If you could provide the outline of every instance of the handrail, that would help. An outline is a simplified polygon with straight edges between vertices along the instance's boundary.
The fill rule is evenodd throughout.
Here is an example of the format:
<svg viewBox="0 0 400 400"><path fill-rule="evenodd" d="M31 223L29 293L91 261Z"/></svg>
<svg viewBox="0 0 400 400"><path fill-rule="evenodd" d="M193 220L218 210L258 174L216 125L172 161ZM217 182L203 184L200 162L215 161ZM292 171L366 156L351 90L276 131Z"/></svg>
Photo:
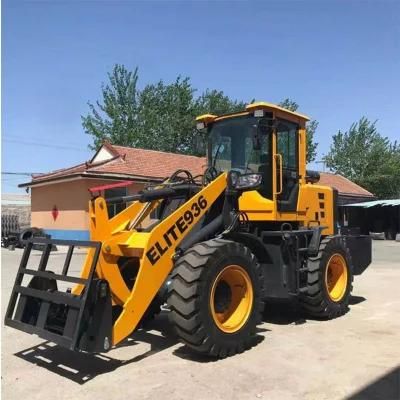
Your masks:
<svg viewBox="0 0 400 400"><path fill-rule="evenodd" d="M279 160L279 170L280 180L280 184L279 188L280 190L275 192L276 195L278 195L282 193L283 189L283 162L282 155L280 154L275 154L275 165L277 168L277 164L276 162L278 158Z"/></svg>

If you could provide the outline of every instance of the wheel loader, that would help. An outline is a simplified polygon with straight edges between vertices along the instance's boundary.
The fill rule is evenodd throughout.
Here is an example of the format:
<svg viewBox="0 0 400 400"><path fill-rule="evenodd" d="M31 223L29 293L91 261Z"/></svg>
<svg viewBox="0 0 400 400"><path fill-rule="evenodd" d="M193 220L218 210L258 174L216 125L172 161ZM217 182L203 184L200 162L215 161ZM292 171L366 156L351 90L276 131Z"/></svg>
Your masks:
<svg viewBox="0 0 400 400"><path fill-rule="evenodd" d="M32 238L26 246L17 274L5 318L6 325L38 336L74 351L105 352L118 345L163 307L179 339L193 351L218 358L235 355L252 346L266 301L273 299L296 300L310 317L320 319L333 319L347 312L352 289L353 277L362 273L371 262L371 238L350 232L339 233L337 192L334 188L318 185L319 173L306 170L306 116L269 103L260 102L250 104L241 112L218 116L209 114L199 116L196 120L199 137L206 138L208 163L202 176L193 176L189 171L179 170L161 183L151 185L137 194L108 199L95 195L89 203L90 241L69 241ZM47 266L53 244L69 246L62 272L58 274ZM79 277L68 274L74 248L87 248L87 256ZM38 242L45 246L36 270L29 266L32 246ZM127 207L110 219L107 211L108 205L126 203ZM65 291L58 289L61 282L72 285ZM25 286L23 281L26 276L32 277Z"/></svg>

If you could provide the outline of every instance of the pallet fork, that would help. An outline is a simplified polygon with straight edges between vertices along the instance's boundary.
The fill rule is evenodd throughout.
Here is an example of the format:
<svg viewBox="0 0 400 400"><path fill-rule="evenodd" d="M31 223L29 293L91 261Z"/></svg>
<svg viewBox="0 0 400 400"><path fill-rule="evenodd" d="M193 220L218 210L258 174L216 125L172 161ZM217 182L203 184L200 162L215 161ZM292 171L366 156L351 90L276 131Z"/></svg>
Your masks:
<svg viewBox="0 0 400 400"><path fill-rule="evenodd" d="M96 277L95 271L102 243L89 241L32 239L26 245L16 277L8 307L6 313L5 324L28 333L37 335L71 350L94 352L107 351L111 347L112 313L110 288L107 281ZM93 256L88 277L84 278L69 276L68 273L74 249L78 247L93 249ZM56 274L46 269L48 263L52 245L69 246L61 274ZM37 271L28 267L28 262L34 244L40 244L44 246ZM72 283L80 285L82 289L79 295L68 292L58 291L57 281ZM25 275L33 276L27 287L22 284Z"/></svg>

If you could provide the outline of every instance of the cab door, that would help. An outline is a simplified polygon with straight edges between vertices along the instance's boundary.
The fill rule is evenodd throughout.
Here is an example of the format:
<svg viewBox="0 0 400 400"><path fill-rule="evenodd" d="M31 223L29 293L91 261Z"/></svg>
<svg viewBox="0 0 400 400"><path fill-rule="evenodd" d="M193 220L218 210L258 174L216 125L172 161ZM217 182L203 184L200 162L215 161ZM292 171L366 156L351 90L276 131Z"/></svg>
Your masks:
<svg viewBox="0 0 400 400"><path fill-rule="evenodd" d="M297 209L297 205L299 190L299 170L298 147L298 134L299 126L289 121L278 119L275 132L276 136L276 151L275 155L276 169L275 167L276 175L277 210L283 212L295 212Z"/></svg>

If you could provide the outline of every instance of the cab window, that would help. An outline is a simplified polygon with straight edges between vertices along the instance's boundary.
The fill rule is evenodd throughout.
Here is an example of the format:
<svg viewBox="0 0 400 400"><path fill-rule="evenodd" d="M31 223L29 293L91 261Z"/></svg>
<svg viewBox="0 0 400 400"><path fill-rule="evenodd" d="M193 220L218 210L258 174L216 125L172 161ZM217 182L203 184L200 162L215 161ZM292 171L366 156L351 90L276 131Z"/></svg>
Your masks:
<svg viewBox="0 0 400 400"><path fill-rule="evenodd" d="M282 155L283 168L297 170L297 132L298 128L297 125L286 121L279 121L277 129L277 152Z"/></svg>

